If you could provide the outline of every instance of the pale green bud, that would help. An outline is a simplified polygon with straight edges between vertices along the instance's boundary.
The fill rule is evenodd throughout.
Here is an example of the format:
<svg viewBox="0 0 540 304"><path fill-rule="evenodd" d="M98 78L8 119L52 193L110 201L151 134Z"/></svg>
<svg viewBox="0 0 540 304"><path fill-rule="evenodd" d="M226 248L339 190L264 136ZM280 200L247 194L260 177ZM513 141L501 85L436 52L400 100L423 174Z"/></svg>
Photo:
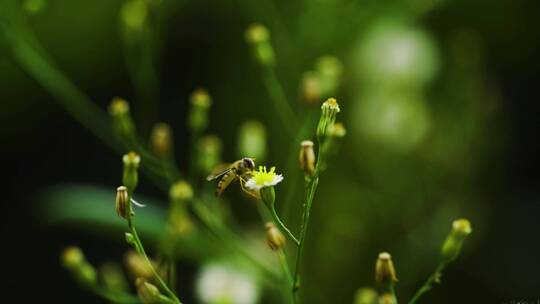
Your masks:
<svg viewBox="0 0 540 304"><path fill-rule="evenodd" d="M133 152L128 152L130 153L125 154L122 159L124 164L123 177L122 181L124 186L127 188L129 195L132 195L138 183L138 169L140 164L141 158L137 153Z"/></svg>
<svg viewBox="0 0 540 304"><path fill-rule="evenodd" d="M205 89L197 89L191 94L190 101L190 111L188 117L188 128L194 133L201 133L205 131L208 127L209 115L209 110L211 106L212 102L211 97Z"/></svg>
<svg viewBox="0 0 540 304"><path fill-rule="evenodd" d="M385 285L392 284L398 281L396 277L395 269L390 254L386 252L383 252L379 254L376 264L375 273L375 279L377 283Z"/></svg>
<svg viewBox="0 0 540 304"><path fill-rule="evenodd" d="M79 247L72 246L64 249L62 253L61 258L62 263L71 273L78 282L82 285L95 285L97 282L97 275L96 271L92 265L88 263L82 251Z"/></svg>
<svg viewBox="0 0 540 304"><path fill-rule="evenodd" d="M197 165L199 172L205 175L209 174L217 165L221 163L221 154L222 146L221 142L219 138L215 136L205 136L200 139L197 146L198 157L197 159L198 163Z"/></svg>
<svg viewBox="0 0 540 304"><path fill-rule="evenodd" d="M171 201L180 202L186 202L192 199L194 195L193 193L193 189L189 183L185 181L179 181L174 183L171 187L169 191L169 196L171 200Z"/></svg>
<svg viewBox="0 0 540 304"><path fill-rule="evenodd" d="M150 137L150 146L153 152L160 157L164 158L169 157L172 153L172 148L173 144L172 133L171 127L165 123L157 123L152 130Z"/></svg>
<svg viewBox="0 0 540 304"><path fill-rule="evenodd" d="M125 27L130 30L136 31L140 31L145 25L148 15L148 6L146 1L142 0L127 0L123 5L120 12L121 19Z"/></svg>
<svg viewBox="0 0 540 304"><path fill-rule="evenodd" d="M148 279L152 279L154 275L153 274L152 267L145 259L145 258L135 251L131 250L125 253L124 260L125 266L129 273L133 278L139 278L139 277Z"/></svg>
<svg viewBox="0 0 540 304"><path fill-rule="evenodd" d="M134 134L135 130L135 126L132 118L130 114L130 110L129 105L124 99L118 97L114 97L111 102L108 109L111 116L113 120L113 127L119 135L124 137L128 137Z"/></svg>
<svg viewBox="0 0 540 304"><path fill-rule="evenodd" d="M374 289L370 288L361 288L359 289L358 289L355 295L355 297L354 304L377 304L378 300L378 295L376 291Z"/></svg>
<svg viewBox="0 0 540 304"><path fill-rule="evenodd" d="M248 43L252 47L252 51L255 59L258 63L264 66L273 66L275 62L275 57L273 48L270 42L270 34L268 30L265 26L258 24L253 24L247 28L245 34L245 38Z"/></svg>
<svg viewBox="0 0 540 304"><path fill-rule="evenodd" d="M238 154L239 158L243 157L248 156L255 159L260 162L265 160L267 150L266 143L266 132L265 128L263 124L257 121L247 121L240 127L238 136L239 140L238 143Z"/></svg>
<svg viewBox="0 0 540 304"><path fill-rule="evenodd" d="M316 68L318 72L319 76L320 86L320 92L322 97L328 97L336 94L340 84L343 71L343 66L341 62L336 58L332 56L325 56L318 59L316 63Z"/></svg>
<svg viewBox="0 0 540 304"><path fill-rule="evenodd" d="M149 304L160 303L161 301L160 294L161 296L159 289L154 285L148 282L143 278L137 278L135 284L137 288L137 293L140 299L143 304Z"/></svg>
<svg viewBox="0 0 540 304"><path fill-rule="evenodd" d="M100 276L105 287L110 290L115 291L128 291L128 285L126 279L120 266L113 262L104 263L99 269L100 271Z"/></svg>
<svg viewBox="0 0 540 304"><path fill-rule="evenodd" d="M454 260L460 254L463 243L466 238L472 231L470 223L467 219L459 219L454 221L452 225L452 229L450 233L443 244L441 251L442 256L444 261L448 263Z"/></svg>
<svg viewBox="0 0 540 304"><path fill-rule="evenodd" d="M266 231L266 235L267 243L272 250L277 251L275 250L280 250L284 247L286 243L286 239L282 232L279 230L273 222L267 222L265 225Z"/></svg>

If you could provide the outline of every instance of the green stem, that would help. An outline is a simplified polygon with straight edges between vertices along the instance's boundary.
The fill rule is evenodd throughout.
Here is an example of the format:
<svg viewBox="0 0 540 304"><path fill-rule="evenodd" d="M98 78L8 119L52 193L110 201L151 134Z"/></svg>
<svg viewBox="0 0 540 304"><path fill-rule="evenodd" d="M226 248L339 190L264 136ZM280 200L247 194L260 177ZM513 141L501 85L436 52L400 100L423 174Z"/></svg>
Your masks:
<svg viewBox="0 0 540 304"><path fill-rule="evenodd" d="M167 293L169 297L174 303L181 304L181 302L174 293L167 285L160 276L155 269L147 255L140 239L136 230L135 226L133 222L132 216L128 216L127 219L129 228L134 238L136 249L138 249L139 253L145 260L148 265L152 271L153 274L160 287Z"/></svg>
<svg viewBox="0 0 540 304"><path fill-rule="evenodd" d="M271 214L275 222L277 222L280 227L288 236L291 240L293 240L296 245L299 246L300 244L299 240L297 239L287 226L283 223L278 215L274 206L271 206L270 210L271 212Z"/></svg>
<svg viewBox="0 0 540 304"><path fill-rule="evenodd" d="M436 269L430 276L417 292L415 294L411 300L410 299L409 304L412 304L417 303L418 299L433 288L433 284L437 282L441 274L445 267L446 267L447 263L441 262L437 267Z"/></svg>
<svg viewBox="0 0 540 304"><path fill-rule="evenodd" d="M101 286L97 285L90 287L91 291L110 302L120 304L132 304L141 303L139 299L133 295L121 292L117 292L109 290Z"/></svg>
<svg viewBox="0 0 540 304"><path fill-rule="evenodd" d="M293 136L291 130L298 130L298 122L296 116L291 107L288 101L284 91L276 75L275 71L272 67L268 67L264 66L262 72L262 76L264 84L269 95L271 99L277 113L283 125L287 131L289 136Z"/></svg>
<svg viewBox="0 0 540 304"><path fill-rule="evenodd" d="M291 286L292 285L294 281L293 280L292 274L291 274L287 259L283 250L279 250L277 253L281 267L287 281L287 286ZM290 302L292 303L296 303L296 298L294 292L291 291L290 296L291 294Z"/></svg>

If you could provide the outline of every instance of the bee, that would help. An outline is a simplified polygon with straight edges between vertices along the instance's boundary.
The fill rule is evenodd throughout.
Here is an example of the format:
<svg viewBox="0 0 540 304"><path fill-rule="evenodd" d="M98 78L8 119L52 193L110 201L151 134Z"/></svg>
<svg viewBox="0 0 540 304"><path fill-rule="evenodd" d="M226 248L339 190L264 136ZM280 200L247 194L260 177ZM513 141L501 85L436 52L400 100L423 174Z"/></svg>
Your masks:
<svg viewBox="0 0 540 304"><path fill-rule="evenodd" d="M215 168L211 174L207 177L207 181L211 181L220 178L215 193L216 196L220 196L227 187L234 181L239 180L242 190L248 194L253 195L255 194L244 188L244 184L247 178L251 176L252 172L255 167L254 159L246 157L241 159L236 161L231 164L220 165Z"/></svg>

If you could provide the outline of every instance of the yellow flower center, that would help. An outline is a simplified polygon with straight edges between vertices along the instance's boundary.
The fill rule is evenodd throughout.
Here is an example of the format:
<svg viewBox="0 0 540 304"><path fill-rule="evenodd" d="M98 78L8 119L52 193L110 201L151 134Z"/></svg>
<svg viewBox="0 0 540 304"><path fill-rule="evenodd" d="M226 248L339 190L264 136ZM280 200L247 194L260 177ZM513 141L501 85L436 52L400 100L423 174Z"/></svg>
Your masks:
<svg viewBox="0 0 540 304"><path fill-rule="evenodd" d="M276 175L275 171L275 167L271 167L270 171L267 171L266 166L259 166L259 170L258 171L254 171L253 175L253 179L254 179L256 184L259 185L264 185L267 183L271 183L274 179Z"/></svg>

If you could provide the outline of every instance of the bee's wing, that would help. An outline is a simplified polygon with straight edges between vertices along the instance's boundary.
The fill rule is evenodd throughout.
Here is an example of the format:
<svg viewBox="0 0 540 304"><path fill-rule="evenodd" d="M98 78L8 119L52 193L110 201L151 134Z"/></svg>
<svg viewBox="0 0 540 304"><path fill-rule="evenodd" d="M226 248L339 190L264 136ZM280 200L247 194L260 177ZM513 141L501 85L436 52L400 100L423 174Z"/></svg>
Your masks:
<svg viewBox="0 0 540 304"><path fill-rule="evenodd" d="M217 165L207 177L206 180L209 181L219 178L226 174L232 170L231 165L231 164L224 163L224 164Z"/></svg>

